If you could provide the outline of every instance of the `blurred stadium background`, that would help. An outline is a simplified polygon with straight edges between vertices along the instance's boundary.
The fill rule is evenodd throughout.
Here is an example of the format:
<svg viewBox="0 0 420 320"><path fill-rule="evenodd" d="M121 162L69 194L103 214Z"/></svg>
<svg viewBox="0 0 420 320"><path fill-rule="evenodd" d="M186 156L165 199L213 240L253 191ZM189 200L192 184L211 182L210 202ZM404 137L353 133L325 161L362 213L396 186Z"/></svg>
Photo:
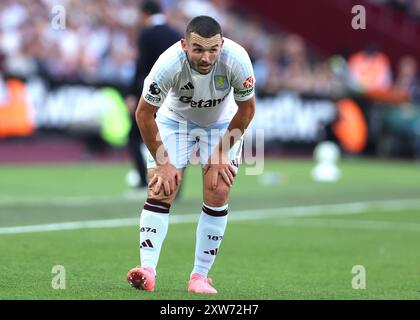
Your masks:
<svg viewBox="0 0 420 320"><path fill-rule="evenodd" d="M265 171L259 176L245 175L243 166L231 196L231 222L212 275L223 299L419 299L420 289L418 273L420 230L420 81L418 65L420 61L420 0L296 0L292 1L218 0L160 0L168 21L182 33L191 17L201 14L211 15L221 23L225 35L246 48L253 62L257 84L257 111L251 129L265 129ZM184 289L192 265L195 227L201 202L201 181L199 168L188 169L182 194L173 207L172 222L159 267L159 287L153 296L129 289L124 273L138 261L138 216L146 194L132 191L124 179L131 168L126 143L130 123L126 100L134 74L138 35L141 29L140 0L1 0L0 5L0 250L1 258L0 299L123 299L191 299ZM316 182L311 175L316 164L312 157L316 146L323 141L335 142L342 154L337 164L341 176L336 182ZM52 265L65 265L67 272L67 290L51 289ZM356 290L351 287L353 265L364 265L367 271L367 290ZM366 29L352 29L352 7L362 4L366 10ZM57 25L57 5L65 9L65 26ZM101 281L91 275L102 273Z"/></svg>

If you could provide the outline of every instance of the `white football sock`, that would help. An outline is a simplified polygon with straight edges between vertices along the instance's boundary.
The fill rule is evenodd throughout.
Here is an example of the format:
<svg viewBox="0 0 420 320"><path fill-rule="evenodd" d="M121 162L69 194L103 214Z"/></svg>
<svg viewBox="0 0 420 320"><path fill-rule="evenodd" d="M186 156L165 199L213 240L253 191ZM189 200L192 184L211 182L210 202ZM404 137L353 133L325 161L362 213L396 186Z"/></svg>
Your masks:
<svg viewBox="0 0 420 320"><path fill-rule="evenodd" d="M170 205L156 200L148 199L146 201L140 217L140 252L141 266L145 266L150 267L156 270L162 245L168 231L169 213Z"/></svg>
<svg viewBox="0 0 420 320"><path fill-rule="evenodd" d="M211 207L205 204L203 204L202 212L198 224L196 234L196 243L194 267L191 274L197 273L206 278L213 264L217 254L226 228L227 222L228 205L227 204L221 207Z"/></svg>

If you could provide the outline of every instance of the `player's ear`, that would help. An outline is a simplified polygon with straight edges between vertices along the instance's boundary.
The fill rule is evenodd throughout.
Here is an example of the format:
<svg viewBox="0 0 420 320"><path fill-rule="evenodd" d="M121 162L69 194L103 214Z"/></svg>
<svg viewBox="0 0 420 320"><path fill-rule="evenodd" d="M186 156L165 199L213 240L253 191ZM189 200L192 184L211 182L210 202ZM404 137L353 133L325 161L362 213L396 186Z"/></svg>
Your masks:
<svg viewBox="0 0 420 320"><path fill-rule="evenodd" d="M221 41L222 39L221 44L221 48L223 48L224 43L224 39L223 37L222 37Z"/></svg>
<svg viewBox="0 0 420 320"><path fill-rule="evenodd" d="M182 48L186 53L187 50L187 42L185 38L182 38L181 40L181 44Z"/></svg>

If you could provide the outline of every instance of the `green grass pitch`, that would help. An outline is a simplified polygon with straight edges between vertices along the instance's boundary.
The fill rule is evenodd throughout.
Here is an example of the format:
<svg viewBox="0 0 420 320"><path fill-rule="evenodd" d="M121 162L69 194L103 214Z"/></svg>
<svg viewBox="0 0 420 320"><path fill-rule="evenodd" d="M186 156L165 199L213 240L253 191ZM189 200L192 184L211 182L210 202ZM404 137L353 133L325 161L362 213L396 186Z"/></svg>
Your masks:
<svg viewBox="0 0 420 320"><path fill-rule="evenodd" d="M130 195L124 180L130 164L86 164L31 166L0 166L0 299L300 299L420 299L420 166L416 163L345 159L341 162L342 178L338 183L317 183L311 180L312 160L269 161L265 162L265 173L274 175L272 184L263 184L264 176L247 176L241 167L230 197L230 220L217 258L210 275L219 294L213 297L187 293L187 281L193 265L196 222L201 209L201 179L199 167L187 168L181 199L172 206L169 231L161 253L155 293L133 290L124 278L128 270L139 263L138 230L136 223L145 198L143 195ZM56 223L88 221L116 221L120 218L130 222L122 226L22 233L23 227ZM53 265L64 265L66 273L66 290L52 289ZM352 267L361 264L365 269L365 289L352 289ZM181 217L190 217L182 222Z"/></svg>

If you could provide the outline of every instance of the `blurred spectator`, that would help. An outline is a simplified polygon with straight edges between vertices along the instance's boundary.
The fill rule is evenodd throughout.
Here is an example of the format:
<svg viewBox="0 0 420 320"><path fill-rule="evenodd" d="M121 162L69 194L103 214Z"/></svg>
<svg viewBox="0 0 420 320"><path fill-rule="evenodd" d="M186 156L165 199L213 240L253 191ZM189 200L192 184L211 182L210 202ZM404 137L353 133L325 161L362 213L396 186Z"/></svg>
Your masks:
<svg viewBox="0 0 420 320"><path fill-rule="evenodd" d="M417 105L420 105L420 86L418 70L418 66L416 60L411 56L405 56L399 60L398 68L397 73L394 85L398 88L407 91L411 102Z"/></svg>
<svg viewBox="0 0 420 320"><path fill-rule="evenodd" d="M282 71L282 85L284 88L302 92L307 92L311 90L312 76L309 61L307 55L305 42L300 36L294 35L288 35L284 41L281 59Z"/></svg>
<svg viewBox="0 0 420 320"><path fill-rule="evenodd" d="M389 89L392 83L390 62L386 54L382 53L373 45L371 45L364 50L351 55L349 59L349 70L352 83L355 89L359 91L384 90Z"/></svg>
<svg viewBox="0 0 420 320"><path fill-rule="evenodd" d="M273 96L277 94L280 88L281 84L280 82L281 78L281 70L279 62L279 59L281 47L277 44L273 42L270 47L265 54L265 55L255 61L254 65L254 69L256 80L258 84L258 94L261 96Z"/></svg>

